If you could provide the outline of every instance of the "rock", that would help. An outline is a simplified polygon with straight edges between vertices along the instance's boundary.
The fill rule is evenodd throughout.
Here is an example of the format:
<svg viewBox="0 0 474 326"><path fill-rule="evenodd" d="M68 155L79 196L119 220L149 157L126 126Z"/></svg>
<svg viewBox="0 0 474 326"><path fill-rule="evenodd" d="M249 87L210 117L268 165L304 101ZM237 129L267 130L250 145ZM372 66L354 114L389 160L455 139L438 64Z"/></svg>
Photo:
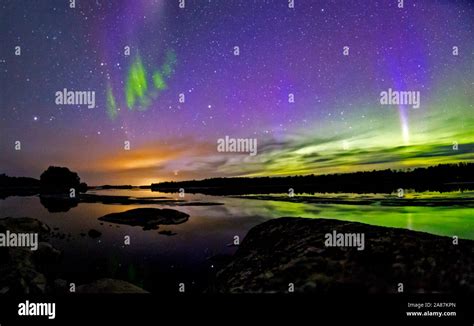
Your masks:
<svg viewBox="0 0 474 326"><path fill-rule="evenodd" d="M38 249L34 252L33 253L33 258L39 265L42 264L46 264L58 262L61 255L61 252L53 247L50 243L44 242L40 242L38 245Z"/></svg>
<svg viewBox="0 0 474 326"><path fill-rule="evenodd" d="M439 236L403 229L374 226L360 223L325 219L291 218L274 219L252 228L242 242L231 260L217 272L215 281L209 291L220 293L238 292L255 293L287 292L289 283L295 283L295 292L340 293L393 293L397 291L397 285L402 277L405 287L405 292L414 293L428 292L455 293L468 293L472 290L474 282L474 241L465 239L456 246L452 244L452 238ZM334 232L341 233L362 233L365 237L365 249L360 251L355 247L325 247L325 234Z"/></svg>
<svg viewBox="0 0 474 326"><path fill-rule="evenodd" d="M15 295L24 294L45 294L48 290L48 272L51 271L48 264L53 264L57 262L61 254L60 252L47 242L50 237L50 229L47 225L36 219L26 217L20 218L8 218L0 219L0 232L4 232L8 230L13 233L37 233L39 242L37 250L31 250L31 248L21 247L5 247L0 249L0 256L5 264L0 264L0 292L4 294L11 294Z"/></svg>
<svg viewBox="0 0 474 326"><path fill-rule="evenodd" d="M39 273L31 280L29 286L31 290L34 293L45 293L47 282L47 281L44 275ZM32 287L36 287L33 289L31 289Z"/></svg>
<svg viewBox="0 0 474 326"><path fill-rule="evenodd" d="M104 279L97 280L91 283L81 285L77 287L76 292L79 293L109 293L113 294L128 293L149 293L143 289L125 281L121 280L104 278Z"/></svg>
<svg viewBox="0 0 474 326"><path fill-rule="evenodd" d="M112 223L123 224L134 226L142 226L144 230L157 229L159 225L167 225L185 223L188 219L190 215L176 210L170 209L142 208L137 209L128 210L124 212L108 214L99 218L99 220Z"/></svg>
<svg viewBox="0 0 474 326"><path fill-rule="evenodd" d="M101 232L94 229L90 229L88 233L89 237L93 238L97 238L101 236L102 234Z"/></svg>
<svg viewBox="0 0 474 326"><path fill-rule="evenodd" d="M0 219L0 228L7 229L13 233L38 233L39 240L45 240L49 237L50 231L49 226L36 219L27 217L14 218L10 217Z"/></svg>
<svg viewBox="0 0 474 326"><path fill-rule="evenodd" d="M69 292L69 286L67 281L63 279L57 279L53 282L52 286L54 293L65 293Z"/></svg>

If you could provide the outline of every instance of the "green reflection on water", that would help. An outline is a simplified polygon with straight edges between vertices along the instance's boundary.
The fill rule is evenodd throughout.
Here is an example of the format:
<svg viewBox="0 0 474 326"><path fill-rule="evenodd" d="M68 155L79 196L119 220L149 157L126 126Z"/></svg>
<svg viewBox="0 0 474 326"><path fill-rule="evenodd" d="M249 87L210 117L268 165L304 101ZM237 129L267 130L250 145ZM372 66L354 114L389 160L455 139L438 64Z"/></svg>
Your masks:
<svg viewBox="0 0 474 326"><path fill-rule="evenodd" d="M326 218L359 222L374 225L389 227L403 228L413 230L426 232L439 235L452 236L457 236L461 238L474 239L474 208L455 206L442 206L434 207L412 206L394 206L360 205L325 204L315 205L278 201L265 201L265 205L271 210L279 216L297 216L309 218Z"/></svg>

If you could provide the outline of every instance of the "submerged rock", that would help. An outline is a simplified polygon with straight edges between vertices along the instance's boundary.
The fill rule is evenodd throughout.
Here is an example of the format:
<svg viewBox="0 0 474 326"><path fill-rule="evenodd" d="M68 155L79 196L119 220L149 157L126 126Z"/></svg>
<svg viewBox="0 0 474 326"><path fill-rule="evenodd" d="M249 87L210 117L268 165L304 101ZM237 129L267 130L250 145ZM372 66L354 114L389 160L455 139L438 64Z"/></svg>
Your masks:
<svg viewBox="0 0 474 326"><path fill-rule="evenodd" d="M90 229L88 233L89 237L94 238L92 239L100 237L102 234L101 232L94 229Z"/></svg>
<svg viewBox="0 0 474 326"><path fill-rule="evenodd" d="M112 223L123 224L134 226L142 226L144 230L157 229L159 225L165 225L180 224L186 222L190 218L188 214L176 210L170 209L142 208L134 209L123 212L108 214L99 218L99 220Z"/></svg>
<svg viewBox="0 0 474 326"><path fill-rule="evenodd" d="M36 219L27 217L14 218L10 217L0 219L0 230L4 229L8 229L11 233L38 233L39 240L46 240L50 233L50 229L49 226Z"/></svg>
<svg viewBox="0 0 474 326"><path fill-rule="evenodd" d="M174 232L170 230L161 230L163 231L159 231L158 233L163 235L172 236L176 235L177 233Z"/></svg>
<svg viewBox="0 0 474 326"><path fill-rule="evenodd" d="M462 293L474 293L474 241L461 239L458 245L454 245L452 237L445 237L403 229L374 226L360 223L325 219L279 218L260 224L250 230L230 262L217 273L215 283L211 290L222 293L246 292L251 293L274 292L288 292L290 283L294 284L294 292L317 292L396 293L399 282L404 284L404 292L412 293L429 292ZM365 247L361 251L356 247L326 246L326 234L334 232L347 234L352 233L364 234Z"/></svg>
<svg viewBox="0 0 474 326"><path fill-rule="evenodd" d="M55 293L65 293L69 292L69 285L67 281L63 279L57 279L53 281L52 287L52 291Z"/></svg>
<svg viewBox="0 0 474 326"><path fill-rule="evenodd" d="M53 247L50 243L46 242L40 242L37 250L33 252L33 258L37 262L38 266L44 262L54 262L58 261L61 255L61 251Z"/></svg>
<svg viewBox="0 0 474 326"><path fill-rule="evenodd" d="M125 281L121 280L105 278L94 281L95 282L90 283L81 285L77 287L76 292L81 293L104 293L121 294L128 293L149 293L141 288Z"/></svg>

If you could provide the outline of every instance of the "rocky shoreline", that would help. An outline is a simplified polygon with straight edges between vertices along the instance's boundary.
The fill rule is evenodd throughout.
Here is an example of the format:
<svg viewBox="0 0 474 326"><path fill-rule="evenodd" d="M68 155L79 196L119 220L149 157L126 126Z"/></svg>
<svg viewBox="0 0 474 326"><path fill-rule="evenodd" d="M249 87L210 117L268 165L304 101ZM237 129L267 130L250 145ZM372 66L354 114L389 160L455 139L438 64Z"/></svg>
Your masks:
<svg viewBox="0 0 474 326"><path fill-rule="evenodd" d="M34 233L38 235L38 248L34 251L27 247L0 247L0 294L19 293L43 294L49 291L51 285L48 279L47 271L60 259L61 252L53 247L49 242L50 234L50 228L45 224L36 219L26 217L18 218L7 217L0 220L0 232L8 231L14 233Z"/></svg>
<svg viewBox="0 0 474 326"><path fill-rule="evenodd" d="M28 294L40 295L45 294L62 294L69 293L71 288L69 283L65 280L56 278L54 264L58 262L62 257L62 253L48 242L53 235L49 226L38 220L33 218L25 217L17 218L8 217L0 219L0 234L7 230L13 233L38 233L38 246L37 251L27 247L0 247L0 295L6 295L11 294L15 295ZM128 282L121 280L107 278L97 280L91 283L79 285L74 292L81 293L147 293L146 291Z"/></svg>
<svg viewBox="0 0 474 326"><path fill-rule="evenodd" d="M474 241L461 239L457 245L453 244L453 238L402 229L375 226L359 223L325 219L311 219L287 217L270 220L251 229L228 264L217 273L215 284L211 287L212 292L223 293L288 293L293 285L294 292L317 293L395 293L399 291L401 283L405 293L474 293ZM365 235L365 248L361 251L354 247L325 247L325 235L334 231L341 233L361 233Z"/></svg>
<svg viewBox="0 0 474 326"><path fill-rule="evenodd" d="M456 245L453 238L402 229L390 228L337 220L285 217L270 220L252 228L248 233L233 256L226 256L214 261L217 271L212 278L206 293L323 293L354 293L358 294L387 293L398 293L402 283L403 293L474 293L474 240L459 239ZM38 249L33 251L29 248L0 247L0 294L45 294L69 292L69 283L55 273L55 265L62 257L62 253L48 242L53 233L47 225L34 218L0 218L0 232L38 232ZM129 224L132 218L135 224L147 228L163 224L183 223L189 217L182 212L154 209L140 209L138 221L135 209L110 216L117 223ZM77 286L77 292L92 293L145 293L145 290L122 280L104 278ZM364 247L348 246L327 246L327 235L332 233L345 234L364 234ZM162 234L173 235L172 231Z"/></svg>

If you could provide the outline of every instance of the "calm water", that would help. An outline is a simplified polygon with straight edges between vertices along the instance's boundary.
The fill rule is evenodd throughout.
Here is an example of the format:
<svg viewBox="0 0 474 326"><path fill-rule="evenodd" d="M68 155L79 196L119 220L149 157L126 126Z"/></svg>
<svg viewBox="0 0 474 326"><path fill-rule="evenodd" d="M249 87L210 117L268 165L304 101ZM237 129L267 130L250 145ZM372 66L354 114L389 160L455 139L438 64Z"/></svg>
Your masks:
<svg viewBox="0 0 474 326"><path fill-rule="evenodd" d="M59 228L59 232L71 235L70 239L53 238L52 242L54 246L63 251L64 255L60 264L54 268L59 277L78 284L104 277L118 278L127 280L154 292L173 290L178 282L185 282L190 285L186 289L200 289L205 287L206 280L215 269L215 260L208 259L214 256L232 254L236 249L230 245L237 234L242 240L250 228L272 218L286 216L295 216L311 218L328 218L355 221L376 225L404 228L449 236L457 235L461 238L474 239L474 208L454 206L440 207L392 207L373 205L320 205L209 196L187 194L185 199L191 201L207 201L223 203L219 206L118 205L106 205L98 203L82 203L66 212L50 213L41 204L38 197L10 197L0 201L0 217L20 217L25 216L38 218L52 228ZM106 222L100 226L99 217L109 213L123 211L140 207L173 208L190 214L189 221L179 225L160 226L158 230L143 231L141 227L111 224ZM134 197L154 197L161 196L179 200L179 196L143 190L104 190L95 192L102 195L126 195ZM102 231L102 236L96 239L79 235L87 232L91 229ZM178 233L173 236L158 234L163 230L168 230ZM124 246L124 238L127 234L131 240L130 246Z"/></svg>

